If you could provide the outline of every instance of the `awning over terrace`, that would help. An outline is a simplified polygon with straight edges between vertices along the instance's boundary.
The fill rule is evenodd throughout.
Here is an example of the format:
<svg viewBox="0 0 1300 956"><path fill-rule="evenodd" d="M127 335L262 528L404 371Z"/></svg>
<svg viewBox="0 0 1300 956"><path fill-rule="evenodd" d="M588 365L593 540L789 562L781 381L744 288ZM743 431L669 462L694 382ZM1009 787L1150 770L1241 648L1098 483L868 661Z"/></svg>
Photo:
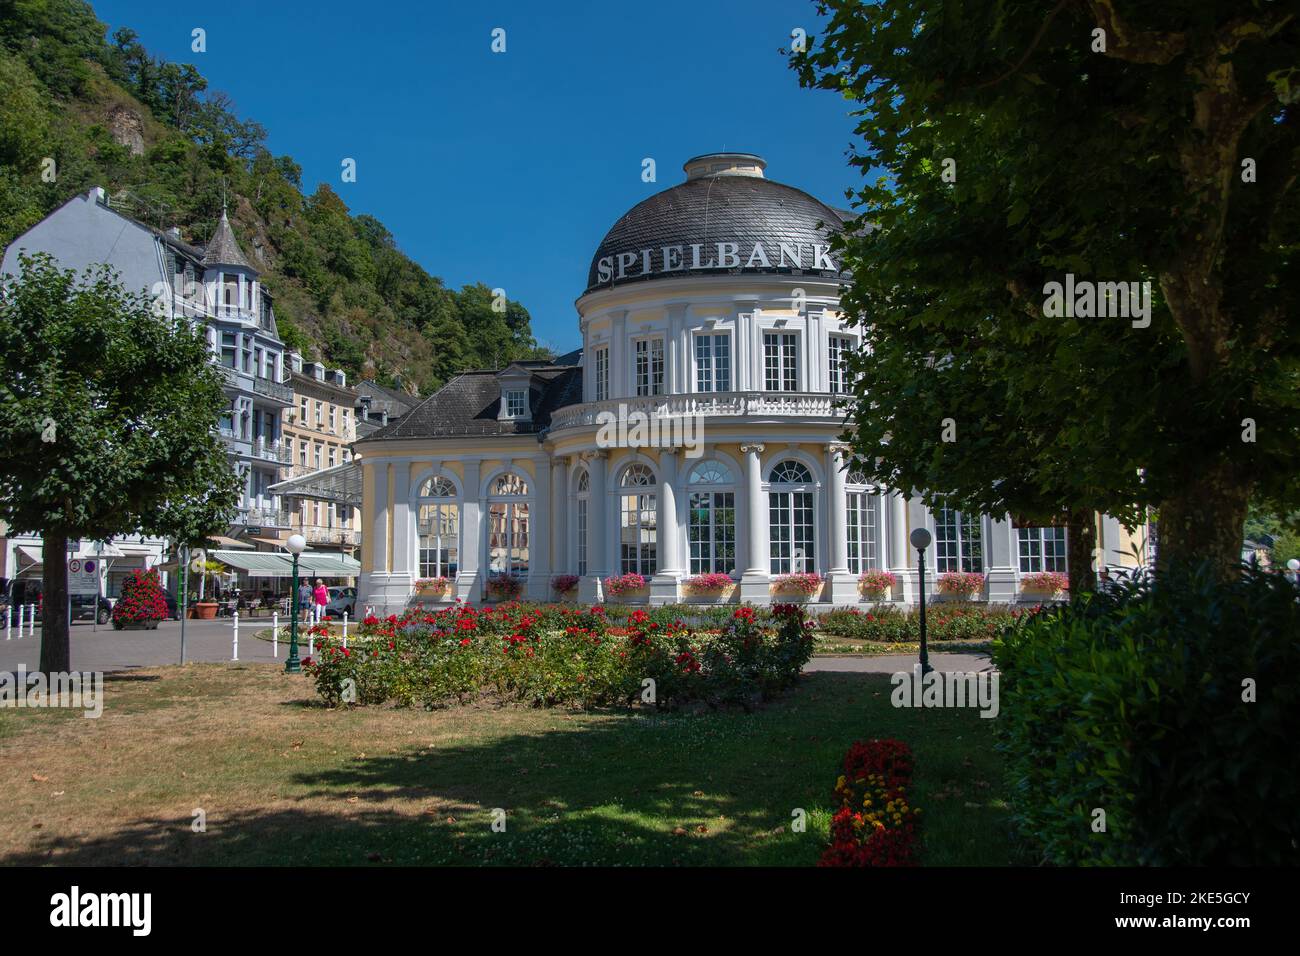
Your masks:
<svg viewBox="0 0 1300 956"><path fill-rule="evenodd" d="M270 486L270 493L286 496L334 502L360 507L362 494L362 477L360 465L353 462L346 462L339 465L311 472Z"/></svg>
<svg viewBox="0 0 1300 956"><path fill-rule="evenodd" d="M292 556L285 553L216 550L209 553L210 557L230 567L243 570L256 577L292 577ZM342 554L325 552L304 552L299 557L299 575L324 578L355 577L361 573L360 561Z"/></svg>

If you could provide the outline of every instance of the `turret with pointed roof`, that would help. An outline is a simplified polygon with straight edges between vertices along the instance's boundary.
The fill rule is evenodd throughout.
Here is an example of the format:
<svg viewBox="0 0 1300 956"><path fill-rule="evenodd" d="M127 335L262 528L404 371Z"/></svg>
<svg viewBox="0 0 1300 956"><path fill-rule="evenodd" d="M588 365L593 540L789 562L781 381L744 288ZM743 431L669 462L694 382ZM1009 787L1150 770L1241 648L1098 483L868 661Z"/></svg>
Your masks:
<svg viewBox="0 0 1300 956"><path fill-rule="evenodd" d="M256 269L246 259L239 246L229 222L225 208L223 207L222 215L211 239L206 245L203 258L204 267L211 267L219 265L227 265L241 267L257 273Z"/></svg>

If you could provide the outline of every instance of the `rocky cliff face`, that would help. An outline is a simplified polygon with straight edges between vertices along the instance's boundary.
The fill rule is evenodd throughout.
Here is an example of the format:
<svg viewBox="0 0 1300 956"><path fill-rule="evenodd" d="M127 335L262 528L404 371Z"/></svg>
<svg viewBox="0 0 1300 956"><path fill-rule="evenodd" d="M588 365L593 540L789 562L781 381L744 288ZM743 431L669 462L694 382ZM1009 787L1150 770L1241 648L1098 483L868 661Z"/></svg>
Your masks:
<svg viewBox="0 0 1300 956"><path fill-rule="evenodd" d="M128 108L118 106L113 108L108 117L108 124L110 132L115 141L128 149L133 156L141 156L144 152L144 126L142 118Z"/></svg>

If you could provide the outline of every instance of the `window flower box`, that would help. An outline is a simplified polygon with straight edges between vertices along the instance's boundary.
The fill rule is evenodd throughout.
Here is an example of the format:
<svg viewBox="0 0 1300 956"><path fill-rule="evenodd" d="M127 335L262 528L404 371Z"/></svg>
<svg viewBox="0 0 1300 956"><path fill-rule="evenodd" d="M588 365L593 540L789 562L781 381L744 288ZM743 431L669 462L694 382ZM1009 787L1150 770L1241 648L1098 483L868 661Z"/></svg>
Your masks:
<svg viewBox="0 0 1300 956"><path fill-rule="evenodd" d="M632 572L621 575L605 578L603 583L606 596L622 603L629 603L638 602L643 599L648 599L649 593L649 585L645 578L639 573Z"/></svg>
<svg viewBox="0 0 1300 956"><path fill-rule="evenodd" d="M985 575L981 572L947 572L940 575L937 582L937 592L951 598L968 600L983 592L985 584Z"/></svg>
<svg viewBox="0 0 1300 956"><path fill-rule="evenodd" d="M1024 593L1043 594L1052 596L1068 590L1068 576L1061 572L1035 572L1020 575L1020 590Z"/></svg>
<svg viewBox="0 0 1300 956"><path fill-rule="evenodd" d="M778 575L771 584L771 592L789 599L812 601L821 589L824 582L820 574L808 572L797 572Z"/></svg>
<svg viewBox="0 0 1300 956"><path fill-rule="evenodd" d="M415 580L415 591L417 595L424 597L436 597L449 595L452 588L452 581L446 577L435 577L433 578L423 578Z"/></svg>
<svg viewBox="0 0 1300 956"><path fill-rule="evenodd" d="M683 581L683 590L688 602L702 604L727 603L737 592L736 583L728 573L700 573Z"/></svg>
<svg viewBox="0 0 1300 956"><path fill-rule="evenodd" d="M552 589L557 597L563 601L576 599L580 583L580 577L576 575L559 575L552 579Z"/></svg>
<svg viewBox="0 0 1300 956"><path fill-rule="evenodd" d="M860 590L868 600L885 600L897 583L897 577L891 572L879 569L869 569L861 574L858 581Z"/></svg>
<svg viewBox="0 0 1300 956"><path fill-rule="evenodd" d="M486 584L486 591L488 600L493 601L506 602L516 600L522 592L524 583L518 575L494 575L489 578Z"/></svg>

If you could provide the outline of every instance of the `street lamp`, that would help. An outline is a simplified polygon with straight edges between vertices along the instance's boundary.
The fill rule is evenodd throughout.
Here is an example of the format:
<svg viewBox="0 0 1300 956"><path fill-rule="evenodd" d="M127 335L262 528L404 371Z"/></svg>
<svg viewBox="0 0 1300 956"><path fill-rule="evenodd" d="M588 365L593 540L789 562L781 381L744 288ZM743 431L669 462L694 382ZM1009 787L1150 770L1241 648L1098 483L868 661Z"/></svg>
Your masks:
<svg viewBox="0 0 1300 956"><path fill-rule="evenodd" d="M298 650L298 625L299 555L306 549L306 542L303 535L295 533L287 539L286 548L292 555L292 574L290 626L290 647L285 669L285 673L300 673L301 667Z"/></svg>
<svg viewBox="0 0 1300 956"><path fill-rule="evenodd" d="M920 653L919 659L923 675L933 670L928 657L925 606L925 551L931 543L932 537L929 531L922 527L913 530L910 535L910 541L912 545L918 552Z"/></svg>
<svg viewBox="0 0 1300 956"><path fill-rule="evenodd" d="M1292 573L1292 581L1300 587L1300 559L1293 558L1288 560L1287 567Z"/></svg>

